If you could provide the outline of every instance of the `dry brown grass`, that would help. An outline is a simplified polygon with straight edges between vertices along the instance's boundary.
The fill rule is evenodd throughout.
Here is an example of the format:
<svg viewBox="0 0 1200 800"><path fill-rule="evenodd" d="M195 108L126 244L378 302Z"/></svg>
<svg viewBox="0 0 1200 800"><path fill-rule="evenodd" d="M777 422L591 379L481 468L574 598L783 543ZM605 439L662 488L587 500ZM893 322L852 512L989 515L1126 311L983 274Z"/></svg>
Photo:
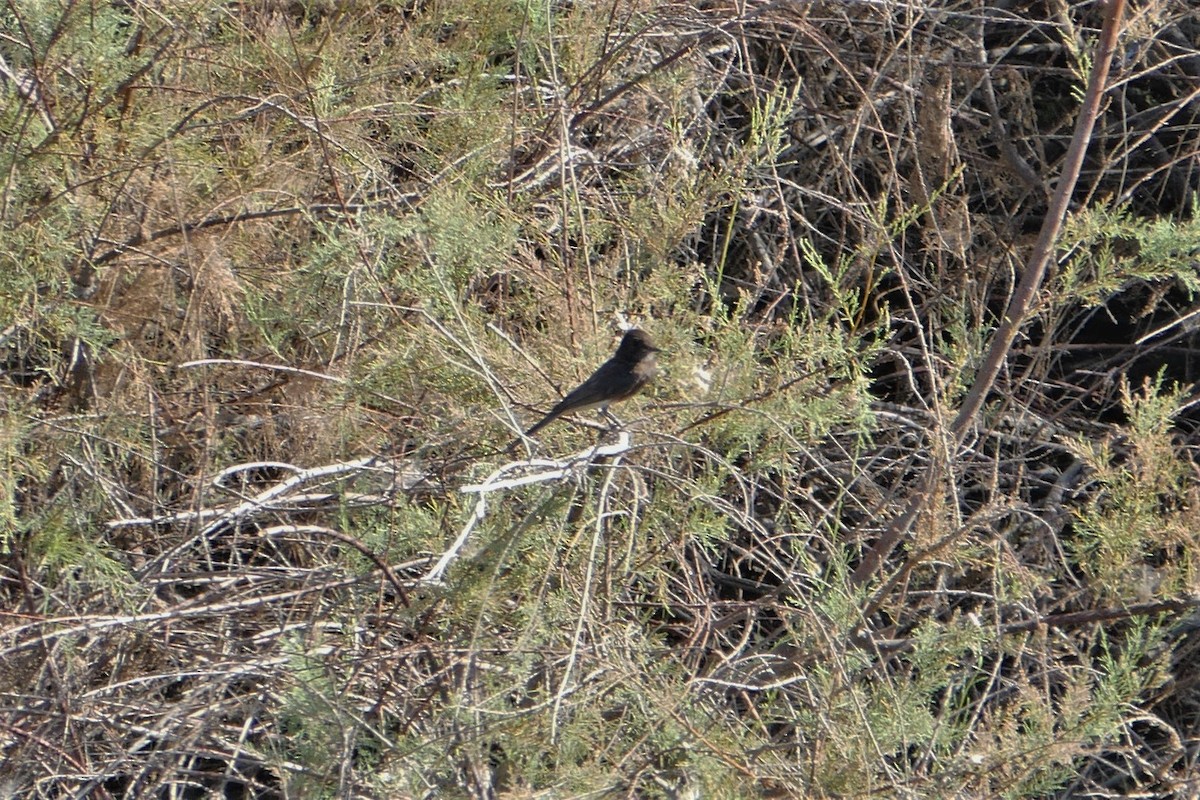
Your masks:
<svg viewBox="0 0 1200 800"><path fill-rule="evenodd" d="M1196 795L1196 414L1192 407L1197 177L1199 28L1178 3L1130 6L1065 233L978 411L953 424L1048 216L1090 71L1103 10L1089 5L804 4L212 3L180 3L10 3L0 10L0 243L0 664L0 794L13 797L1148 796ZM608 353L618 316L649 327L667 352L656 390L622 409L631 433L601 454L585 450L597 434L563 422L546 429L539 462L502 453L517 430Z"/></svg>

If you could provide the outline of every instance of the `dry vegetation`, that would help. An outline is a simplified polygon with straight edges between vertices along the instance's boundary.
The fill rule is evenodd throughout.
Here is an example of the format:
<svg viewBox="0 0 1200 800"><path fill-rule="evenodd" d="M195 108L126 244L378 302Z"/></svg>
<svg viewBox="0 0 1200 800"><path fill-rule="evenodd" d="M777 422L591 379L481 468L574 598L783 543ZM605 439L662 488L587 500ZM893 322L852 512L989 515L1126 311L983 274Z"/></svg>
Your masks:
<svg viewBox="0 0 1200 800"><path fill-rule="evenodd" d="M591 3L8 0L0 19L0 796L24 798L783 797L1188 797L1200 796L1199 515L1196 292L1200 285L1200 19L1178 0L1145 0L1127 7L1111 68L1099 57L1100 26L1115 3ZM628 439L588 428L591 415L545 429L538 459L503 452L511 438L608 353L619 317L647 327L667 353L654 391L622 407ZM1107 85L1077 182L1067 157L1093 70ZM1044 276L1022 297L1039 233L1055 221L1055 189L1071 205ZM1024 313L1008 342L1001 323L1011 302Z"/></svg>

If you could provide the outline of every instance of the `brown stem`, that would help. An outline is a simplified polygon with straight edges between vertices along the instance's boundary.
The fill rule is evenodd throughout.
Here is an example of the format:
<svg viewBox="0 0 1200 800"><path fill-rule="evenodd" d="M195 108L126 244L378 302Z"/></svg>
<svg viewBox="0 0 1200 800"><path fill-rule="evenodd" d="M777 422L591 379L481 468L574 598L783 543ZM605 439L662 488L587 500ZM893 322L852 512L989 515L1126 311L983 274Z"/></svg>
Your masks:
<svg viewBox="0 0 1200 800"><path fill-rule="evenodd" d="M1021 326L1024 322L1045 276L1091 137L1107 81L1110 66L1124 14L1125 0L1109 0L1091 74L1072 140L1064 161L1061 175L1040 232L1020 282L1013 295L975 379L950 427L954 446L961 445L986 396L991 389ZM851 576L851 585L861 586L873 577L917 517L934 488L935 474L931 472L910 500L904 511L891 522Z"/></svg>
<svg viewBox="0 0 1200 800"><path fill-rule="evenodd" d="M995 381L1011 346L1033 303L1045 275L1073 193L1099 111L1123 15L1125 0L1109 0L1091 75L1074 134L1062 168L1062 173L1020 283L1014 293L981 367L951 427L956 443L961 444L970 425Z"/></svg>

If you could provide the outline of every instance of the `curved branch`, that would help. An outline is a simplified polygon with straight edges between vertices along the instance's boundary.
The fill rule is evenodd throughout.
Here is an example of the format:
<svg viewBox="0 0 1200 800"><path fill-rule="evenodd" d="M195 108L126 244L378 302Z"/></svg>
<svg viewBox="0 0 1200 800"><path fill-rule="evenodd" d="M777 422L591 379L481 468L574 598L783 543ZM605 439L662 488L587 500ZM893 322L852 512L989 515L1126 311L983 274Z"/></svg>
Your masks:
<svg viewBox="0 0 1200 800"><path fill-rule="evenodd" d="M1089 83L1058 183L1042 227L1019 284L1012 297L981 366L950 428L953 444L956 448L961 445L995 380L1043 282L1094 128L1124 14L1125 0L1109 0ZM931 472L902 513L891 522L857 567L850 579L852 585L861 586L873 577L916 519L934 488L936 474Z"/></svg>

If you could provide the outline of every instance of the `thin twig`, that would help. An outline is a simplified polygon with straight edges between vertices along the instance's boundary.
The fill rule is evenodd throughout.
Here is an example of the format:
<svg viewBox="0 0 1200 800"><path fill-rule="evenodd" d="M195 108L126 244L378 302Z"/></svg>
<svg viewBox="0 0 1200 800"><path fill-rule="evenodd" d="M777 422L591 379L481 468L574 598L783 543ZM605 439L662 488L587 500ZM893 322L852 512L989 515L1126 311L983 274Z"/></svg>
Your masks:
<svg viewBox="0 0 1200 800"><path fill-rule="evenodd" d="M1023 275L972 385L949 429L954 445L960 446L994 383L1013 343L1032 306L1045 275L1074 190L1106 87L1109 70L1124 15L1125 0L1112 0L1108 6L1087 91L1056 190ZM936 484L937 475L932 473L927 476L902 513L891 522L871 549L866 553L849 580L853 586L861 586L873 577L923 509Z"/></svg>

